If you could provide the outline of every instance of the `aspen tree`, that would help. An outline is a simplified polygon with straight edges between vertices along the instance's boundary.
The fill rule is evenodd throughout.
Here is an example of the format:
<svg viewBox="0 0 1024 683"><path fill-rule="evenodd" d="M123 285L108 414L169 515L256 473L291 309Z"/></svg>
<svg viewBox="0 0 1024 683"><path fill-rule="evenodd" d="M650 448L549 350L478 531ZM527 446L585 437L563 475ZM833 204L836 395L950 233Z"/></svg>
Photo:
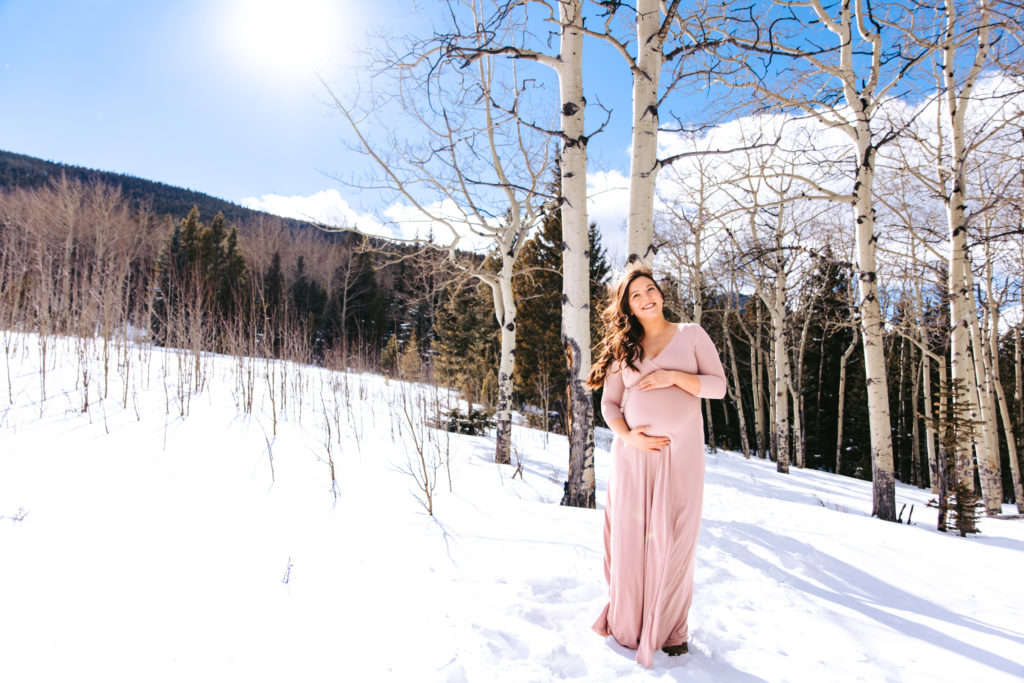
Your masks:
<svg viewBox="0 0 1024 683"><path fill-rule="evenodd" d="M525 14L532 0L502 0L488 5L491 11L488 15L473 2L474 27L464 35L448 35L444 44L445 54L455 55L469 63L487 56L503 55L515 60L528 60L551 68L559 80L559 130L551 132L561 141L559 154L560 194L554 198L561 210L563 259L562 298L562 340L568 370L569 434L569 465L563 505L596 507L596 487L594 475L593 403L591 394L584 383L591 364L588 226L587 215L587 143L590 136L585 129L586 101L583 92L583 41L585 32L582 0L558 0L552 3L536 3L548 12L544 20L555 27L559 38L558 54L553 55L516 43L507 27L518 21L526 22ZM518 107L510 110L520 122Z"/></svg>
<svg viewBox="0 0 1024 683"><path fill-rule="evenodd" d="M511 463L511 415L516 338L517 310L512 287L514 265L530 231L540 224L545 204L553 200L547 193L545 175L551 168L546 135L523 122L516 113L524 93L517 81L515 69L502 72L497 55L503 52L487 41L513 39L514 27L505 23L492 32L480 29L488 21L477 2L451 2L452 32L414 43L408 55L388 57L384 62L395 78L392 95L428 141L426 145L383 146L372 141L362 114L343 102L324 84L359 143L358 147L372 159L385 186L407 202L424 220L445 230L447 242L438 246L490 288L501 339L497 380L495 463ZM460 260L459 251L472 236L489 240L489 252L497 266L493 271L479 266L479 261ZM509 78L509 103L501 105L500 78ZM457 22L468 17L473 28L463 32ZM555 64L554 59L531 52L536 60ZM583 215L583 240L586 245L586 223ZM368 109L381 109L378 101ZM589 334L584 348L589 352Z"/></svg>
<svg viewBox="0 0 1024 683"><path fill-rule="evenodd" d="M560 51L556 69L559 77L562 145L560 158L563 246L562 339L569 371L568 386L570 414L569 435L569 470L562 505L593 508L597 505L593 462L594 452L592 395L584 384L591 365L588 227L586 202L587 138L584 123L585 102L582 75L583 41L583 13L581 0L559 0Z"/></svg>
<svg viewBox="0 0 1024 683"><path fill-rule="evenodd" d="M654 207L656 178L662 165L658 158L659 110L663 97L661 86L662 71L667 62L681 52L675 48L669 56L665 51L671 28L678 18L679 0L637 0L635 7L617 3L605 5L605 20L602 31L586 30L586 34L610 43L622 57L631 74L632 90L631 128L632 134L627 231L627 263L641 262L651 267L657 250L654 241ZM617 36L613 24L619 13L631 11L635 14L634 30L624 36Z"/></svg>
<svg viewBox="0 0 1024 683"><path fill-rule="evenodd" d="M974 357L970 355L971 318L976 316L973 293L967 282L968 265L966 168L968 149L965 138L965 119L971 99L971 92L987 60L988 27L983 25L978 35L978 46L966 77L961 84L957 83L956 57L959 38L959 15L956 0L945 0L944 5L944 30L941 57L942 90L951 148L948 163L938 166L939 182L944 191L943 195L949 231L949 271L951 380L963 385L962 391L953 394L953 401L963 401L966 418L975 424L983 424ZM954 449L955 475L961 486L973 486L973 469L970 458L969 442L962 440L952 445ZM979 462L990 462L988 444L982 439L974 439ZM988 476L982 475L984 486L989 489Z"/></svg>

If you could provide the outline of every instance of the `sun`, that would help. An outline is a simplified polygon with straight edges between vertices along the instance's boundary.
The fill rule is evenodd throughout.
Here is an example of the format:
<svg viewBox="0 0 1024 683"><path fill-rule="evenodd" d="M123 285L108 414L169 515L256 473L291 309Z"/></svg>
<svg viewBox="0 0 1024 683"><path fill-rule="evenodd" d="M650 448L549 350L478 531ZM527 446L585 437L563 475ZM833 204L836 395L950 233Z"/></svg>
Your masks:
<svg viewBox="0 0 1024 683"><path fill-rule="evenodd" d="M315 72L335 66L345 52L347 22L340 6L351 4L330 0L231 0L226 7L224 22L225 47L236 61L259 77L279 80L310 76Z"/></svg>

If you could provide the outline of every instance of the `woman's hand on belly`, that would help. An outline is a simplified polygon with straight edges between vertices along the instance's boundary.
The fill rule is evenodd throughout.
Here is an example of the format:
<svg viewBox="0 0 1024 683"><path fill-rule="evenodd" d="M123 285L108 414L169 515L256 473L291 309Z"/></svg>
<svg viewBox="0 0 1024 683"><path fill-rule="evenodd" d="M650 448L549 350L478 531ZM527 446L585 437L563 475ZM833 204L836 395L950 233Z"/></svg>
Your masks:
<svg viewBox="0 0 1024 683"><path fill-rule="evenodd" d="M628 445L638 450L657 452L669 445L670 441L668 437L647 435L646 430L651 427L648 425L645 426L632 428L625 434L620 435L624 442Z"/></svg>
<svg viewBox="0 0 1024 683"><path fill-rule="evenodd" d="M637 383L636 388L642 391L662 388L677 387L692 395L696 395L700 390L700 379L695 375L681 371L660 369L650 373L644 377Z"/></svg>

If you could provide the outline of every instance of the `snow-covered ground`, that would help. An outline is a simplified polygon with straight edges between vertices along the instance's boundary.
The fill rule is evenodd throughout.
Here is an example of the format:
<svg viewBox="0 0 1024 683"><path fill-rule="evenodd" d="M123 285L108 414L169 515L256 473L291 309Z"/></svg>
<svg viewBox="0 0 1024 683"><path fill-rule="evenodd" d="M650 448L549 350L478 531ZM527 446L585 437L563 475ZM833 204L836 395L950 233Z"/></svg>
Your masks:
<svg viewBox="0 0 1024 683"><path fill-rule="evenodd" d="M454 402L446 392L369 375L347 375L287 364L202 355L195 392L196 358L144 347L110 347L105 378L102 342L48 339L44 384L38 336L0 333L6 366L0 374L0 681L546 681L560 679L591 681L1000 681L1024 678L1024 592L1018 587L1024 552L1024 519L983 519L978 537L965 539L936 533L928 492L898 485L897 506L914 506L911 526L870 519L870 483L808 470L779 476L771 464L724 452L708 456L707 489L691 619L691 655L672 659L658 652L651 671L637 666L632 653L589 630L605 601L601 546L602 512L559 507L568 449L564 439L516 426L513 439L523 474L492 464L492 438L449 435L422 427L420 414ZM415 478L419 461L416 441L437 468L432 517L427 514ZM608 472L607 432L598 436L598 500L603 503Z"/></svg>

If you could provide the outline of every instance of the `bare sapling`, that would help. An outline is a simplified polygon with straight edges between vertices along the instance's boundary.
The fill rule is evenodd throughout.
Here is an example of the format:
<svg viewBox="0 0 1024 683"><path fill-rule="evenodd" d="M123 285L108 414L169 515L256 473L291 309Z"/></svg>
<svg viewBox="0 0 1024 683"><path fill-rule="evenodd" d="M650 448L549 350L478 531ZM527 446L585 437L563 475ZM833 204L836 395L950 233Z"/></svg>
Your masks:
<svg viewBox="0 0 1024 683"><path fill-rule="evenodd" d="M321 390L321 404L323 413L325 433L323 438L330 478L330 489L335 505L338 501L339 493L335 465L332 452L333 439L332 428L332 414L336 417L337 413L336 408L333 412L328 409Z"/></svg>
<svg viewBox="0 0 1024 683"><path fill-rule="evenodd" d="M4 327L2 330L6 371L8 400L9 405L13 405L14 401L10 359L13 351L12 343L14 336L13 330L9 327Z"/></svg>
<svg viewBox="0 0 1024 683"><path fill-rule="evenodd" d="M266 387L266 394L270 406L272 421L272 432L276 437L277 417L277 410L278 402L276 377L278 365L278 361L274 361L269 357L264 358L264 376Z"/></svg>
<svg viewBox="0 0 1024 683"><path fill-rule="evenodd" d="M349 423L357 441L361 441L363 434L363 411L355 411L354 404L350 384L350 374L344 373L342 377L343 396ZM359 386L356 395L361 404L365 401L362 384L361 376L358 380ZM394 426L392 423L391 428L391 436L393 441L395 436L394 431ZM389 416L393 419L393 411L388 411Z"/></svg>
<svg viewBox="0 0 1024 683"><path fill-rule="evenodd" d="M445 415L450 414L451 408L451 391L434 383L431 388L430 417L429 425L434 427L433 434L437 443L439 455L444 464L448 482L449 492L453 492L453 487L451 473L451 432L443 427Z"/></svg>
<svg viewBox="0 0 1024 683"><path fill-rule="evenodd" d="M273 448L273 444L277 437L274 438L268 437L265 430L263 430L268 458L268 462L269 464L272 484L276 483L276 478L274 465Z"/></svg>
<svg viewBox="0 0 1024 683"><path fill-rule="evenodd" d="M434 515L433 501L437 478L437 471L441 465L436 438L431 434L432 430L426 423L425 419L428 413L428 406L419 386L403 383L398 393L398 405L401 412L399 416L399 429L407 446L411 446L411 451L406 449L406 466L400 470L412 477L417 487L418 493L414 494L430 516Z"/></svg>
<svg viewBox="0 0 1024 683"><path fill-rule="evenodd" d="M338 379L339 372L330 372L328 375L329 382L328 387L331 398L331 411L328 413L325 408L325 420L333 420L333 430L339 446L341 445L341 407L338 394L340 383ZM321 395L323 392L323 376L321 376Z"/></svg>
<svg viewBox="0 0 1024 683"><path fill-rule="evenodd" d="M77 375L76 382L81 393L81 404L80 413L87 413L89 409L90 367L89 340L84 337L78 336L74 338L74 345L76 353L77 369Z"/></svg>

